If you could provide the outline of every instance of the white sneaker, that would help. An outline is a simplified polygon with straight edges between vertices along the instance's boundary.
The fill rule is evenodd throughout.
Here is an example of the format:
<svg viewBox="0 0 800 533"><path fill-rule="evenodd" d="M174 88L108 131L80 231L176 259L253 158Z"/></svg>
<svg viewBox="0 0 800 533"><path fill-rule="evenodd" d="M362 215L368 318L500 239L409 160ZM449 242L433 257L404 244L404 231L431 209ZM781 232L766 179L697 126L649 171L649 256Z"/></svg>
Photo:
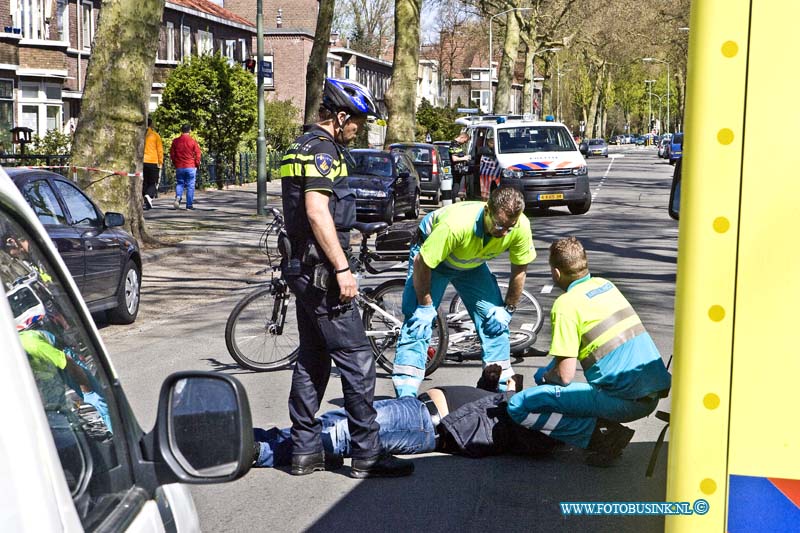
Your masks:
<svg viewBox="0 0 800 533"><path fill-rule="evenodd" d="M147 207L147 209L152 209L153 205L153 202L150 196L148 195L144 195L144 200Z"/></svg>
<svg viewBox="0 0 800 533"><path fill-rule="evenodd" d="M181 202L180 198L178 198L176 197L173 203L173 209L178 209L179 206Z"/></svg>

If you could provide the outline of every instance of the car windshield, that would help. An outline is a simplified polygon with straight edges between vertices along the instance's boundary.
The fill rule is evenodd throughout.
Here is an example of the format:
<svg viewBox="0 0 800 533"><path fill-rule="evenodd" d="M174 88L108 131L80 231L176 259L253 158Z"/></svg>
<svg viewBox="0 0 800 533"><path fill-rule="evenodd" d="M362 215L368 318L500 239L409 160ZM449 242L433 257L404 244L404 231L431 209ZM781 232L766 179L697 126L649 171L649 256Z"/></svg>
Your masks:
<svg viewBox="0 0 800 533"><path fill-rule="evenodd" d="M568 131L562 126L523 126L498 129L497 135L499 143L498 152L503 154L514 153L545 152L572 151L576 150L574 142Z"/></svg>
<svg viewBox="0 0 800 533"><path fill-rule="evenodd" d="M588 143L590 145L602 145L604 144L604 140L600 139L590 139Z"/></svg>
<svg viewBox="0 0 800 533"><path fill-rule="evenodd" d="M393 177L392 163L389 154L377 153L366 153L350 152L355 162L355 167L351 174L362 174L373 175L383 177Z"/></svg>
<svg viewBox="0 0 800 533"><path fill-rule="evenodd" d="M431 164L432 162L431 149L420 146L410 146L400 145L398 146L393 146L393 148L405 153L408 154L414 164Z"/></svg>

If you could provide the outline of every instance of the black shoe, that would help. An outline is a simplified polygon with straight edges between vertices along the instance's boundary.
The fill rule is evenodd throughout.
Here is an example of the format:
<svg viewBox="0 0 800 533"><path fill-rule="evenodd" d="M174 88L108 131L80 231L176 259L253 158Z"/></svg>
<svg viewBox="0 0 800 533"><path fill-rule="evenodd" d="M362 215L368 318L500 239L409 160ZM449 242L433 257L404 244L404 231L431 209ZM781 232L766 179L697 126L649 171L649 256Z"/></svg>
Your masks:
<svg viewBox="0 0 800 533"><path fill-rule="evenodd" d="M621 455L623 450L628 444L634 435L635 431L620 424L602 419L598 419L597 425L587 450L591 452L586 458L586 464L590 466L599 467L605 467L612 466Z"/></svg>
<svg viewBox="0 0 800 533"><path fill-rule="evenodd" d="M409 460L399 459L390 455L381 455L367 459L352 459L350 476L357 479L381 477L401 477L411 475L414 471L414 463Z"/></svg>
<svg viewBox="0 0 800 533"><path fill-rule="evenodd" d="M187 206L186 209L189 210L193 210L195 209L194 206Z"/></svg>
<svg viewBox="0 0 800 533"><path fill-rule="evenodd" d="M317 471L333 471L343 467L343 459L339 456L327 456L320 452L312 454L297 454L292 456L291 474L297 476L310 474Z"/></svg>

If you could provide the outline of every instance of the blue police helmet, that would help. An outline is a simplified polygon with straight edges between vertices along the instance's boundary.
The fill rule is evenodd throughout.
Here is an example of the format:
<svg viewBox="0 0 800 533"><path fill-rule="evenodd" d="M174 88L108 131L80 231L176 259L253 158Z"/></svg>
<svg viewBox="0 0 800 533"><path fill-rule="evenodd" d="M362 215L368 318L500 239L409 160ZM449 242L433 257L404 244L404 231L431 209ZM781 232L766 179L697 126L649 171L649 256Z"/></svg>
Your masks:
<svg viewBox="0 0 800 533"><path fill-rule="evenodd" d="M344 111L351 115L362 115L373 116L380 119L382 116L370 91L362 85L356 82L349 80L326 78L324 86L322 100L323 107L335 113L340 111Z"/></svg>

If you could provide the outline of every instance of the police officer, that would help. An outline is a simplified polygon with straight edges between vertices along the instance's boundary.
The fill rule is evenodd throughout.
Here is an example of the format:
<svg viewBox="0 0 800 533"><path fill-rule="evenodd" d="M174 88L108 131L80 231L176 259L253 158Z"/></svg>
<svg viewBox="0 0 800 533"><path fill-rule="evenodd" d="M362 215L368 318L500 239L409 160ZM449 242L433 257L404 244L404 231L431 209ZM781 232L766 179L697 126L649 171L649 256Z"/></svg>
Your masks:
<svg viewBox="0 0 800 533"><path fill-rule="evenodd" d="M460 295L481 339L484 366L497 363L502 369L499 390L505 390L506 382L514 374L510 361L509 324L523 289L528 265L536 256L529 219L522 215L525 203L521 191L511 187L501 187L493 192L488 202L462 202L446 206L427 214L419 224L419 243L411 247L408 272L403 299L405 321L400 333L393 370L393 384L398 397L415 396L424 377L427 351L432 333L432 323L446 288L450 282ZM504 298L486 262L506 251L510 251L511 273L508 293Z"/></svg>
<svg viewBox="0 0 800 533"><path fill-rule="evenodd" d="M457 199L461 190L462 184L465 176L468 172L468 168L467 164L470 158L466 151L466 145L469 140L469 134L463 131L450 143L450 158L453 163L453 174L454 178L453 191L453 201Z"/></svg>
<svg viewBox="0 0 800 533"><path fill-rule="evenodd" d="M315 417L326 388L333 360L340 371L352 447L351 476L356 478L404 476L413 473L413 463L382 454L373 402L375 379L374 359L358 312L353 300L357 293L357 283L351 271L346 251L349 247L349 232L355 221L355 197L347 185L347 168L341 147L353 140L369 115L381 117L369 91L361 85L347 80L326 79L318 122L295 140L283 158L281 168L283 206L290 245L283 262L283 274L296 297L299 338L298 358L293 373L289 404L293 450L291 474L300 475L341 466L324 458L320 423Z"/></svg>

